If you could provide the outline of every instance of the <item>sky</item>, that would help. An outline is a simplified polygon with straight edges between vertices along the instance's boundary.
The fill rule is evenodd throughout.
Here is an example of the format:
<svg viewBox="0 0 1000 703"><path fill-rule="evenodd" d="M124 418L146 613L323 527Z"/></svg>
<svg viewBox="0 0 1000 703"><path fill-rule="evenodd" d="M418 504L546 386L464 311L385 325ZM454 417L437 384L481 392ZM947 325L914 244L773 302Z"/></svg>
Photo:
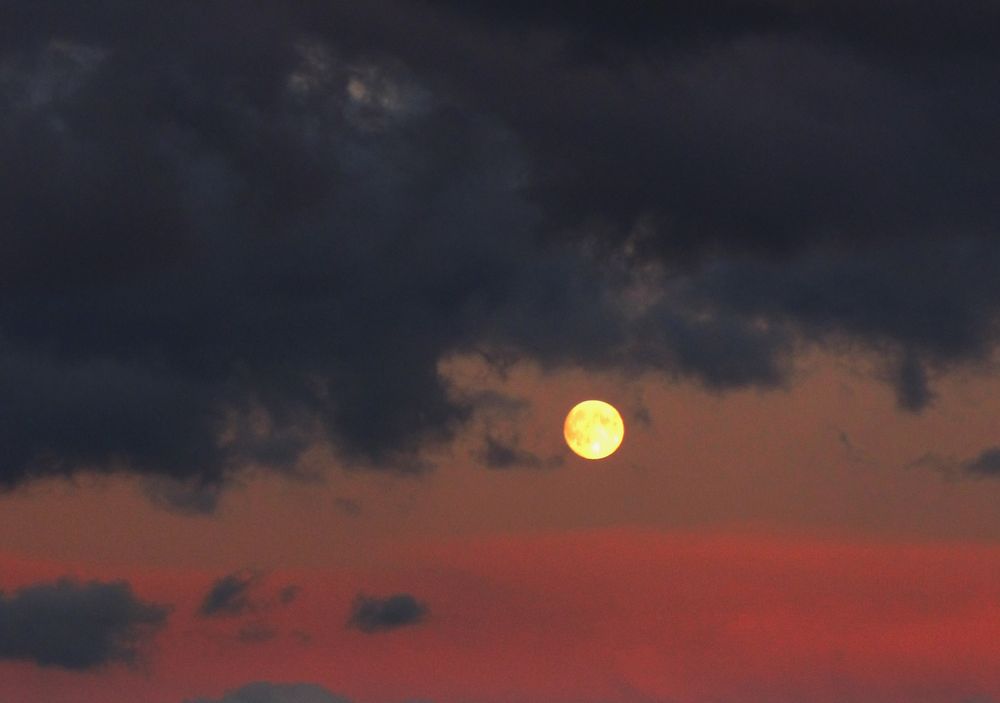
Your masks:
<svg viewBox="0 0 1000 703"><path fill-rule="evenodd" d="M724 0L717 2L458 0L91 0L0 0L0 703L1000 703L1000 235L1000 47L1000 7L992 0ZM588 397L612 402L626 422L622 448L601 462L572 455L561 436L567 411Z"/></svg>

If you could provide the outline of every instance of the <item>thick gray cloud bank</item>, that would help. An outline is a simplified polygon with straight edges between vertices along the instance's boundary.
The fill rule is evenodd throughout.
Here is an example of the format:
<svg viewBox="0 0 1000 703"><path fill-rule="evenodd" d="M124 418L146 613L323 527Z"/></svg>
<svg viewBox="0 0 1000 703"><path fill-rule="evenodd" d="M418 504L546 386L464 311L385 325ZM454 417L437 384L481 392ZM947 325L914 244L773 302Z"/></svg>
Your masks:
<svg viewBox="0 0 1000 703"><path fill-rule="evenodd" d="M454 2L447 0L146 2L47 0L13 0L0 9L0 482L10 487L38 477L128 469L160 481L153 497L188 511L209 511L229 475L250 463L288 471L309 442L324 436L357 465L407 469L424 442L448 439L473 408L450 397L436 365L447 353L494 348L552 363L651 369L719 389L783 383L796 351L815 344L877 353L904 409L918 411L934 400L934 374L987 360L996 346L1000 280L1000 131L1000 52L990 30L1000 19L996 3L978 1L802 3L776 0L716 4L674 3Z"/></svg>
<svg viewBox="0 0 1000 703"><path fill-rule="evenodd" d="M64 578L56 583L27 586L9 595L0 592L0 659L31 661L39 665L78 670L94 669L112 663L134 664L139 656L141 646L146 639L165 624L169 611L165 606L144 602L136 598L127 582L78 582Z"/></svg>

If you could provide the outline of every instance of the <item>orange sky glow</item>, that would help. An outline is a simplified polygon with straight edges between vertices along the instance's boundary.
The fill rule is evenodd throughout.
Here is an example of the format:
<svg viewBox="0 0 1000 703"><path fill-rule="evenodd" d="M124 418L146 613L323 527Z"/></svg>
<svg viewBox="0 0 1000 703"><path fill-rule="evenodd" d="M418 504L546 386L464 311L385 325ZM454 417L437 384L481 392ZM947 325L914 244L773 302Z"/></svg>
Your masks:
<svg viewBox="0 0 1000 703"><path fill-rule="evenodd" d="M1000 676L993 665L1000 636L1000 513L977 481L949 476L948 463L988 445L1000 404L997 381L950 379L936 407L919 417L898 413L888 389L834 357L814 356L802 362L797 381L787 389L718 395L681 383L570 370L547 372L525 363L500 374L472 355L442 364L456 394L492 392L528 401L522 405L487 407L453 443L428 450L438 470L409 478L351 470L320 445L309 456L310 476L295 480L256 476L226 496L216 517L188 517L150 508L135 481L123 478L35 484L0 499L4 590L69 574L83 580L127 579L143 599L172 604L170 626L151 641L139 665L80 674L0 662L0 700L63 703L169 703L223 692L249 680L312 681L364 703L425 699L445 703L696 701L862 700L939 702L942 690L963 690L969 698L1000 695ZM560 438L564 410L581 397L604 397L620 408L631 431L619 452L601 463L572 457ZM374 638L344 627L355 594L414 592L431 605L426 623ZM208 621L196 615L199 600L220 573L255 568L257 610L234 618ZM484 430L544 459L534 468L486 470L481 464ZM279 589L293 583L302 593L287 606L275 602Z"/></svg>

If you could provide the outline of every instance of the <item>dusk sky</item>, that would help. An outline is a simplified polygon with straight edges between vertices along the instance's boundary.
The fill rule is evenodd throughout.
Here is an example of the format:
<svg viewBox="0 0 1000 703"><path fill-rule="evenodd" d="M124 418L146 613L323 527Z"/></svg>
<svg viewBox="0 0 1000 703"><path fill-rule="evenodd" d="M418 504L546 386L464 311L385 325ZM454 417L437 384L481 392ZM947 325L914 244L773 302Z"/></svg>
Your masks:
<svg viewBox="0 0 1000 703"><path fill-rule="evenodd" d="M1000 5L994 0L661 0L0 0L0 703L1000 703ZM575 403L596 397L616 406L625 422L625 442L608 458L589 462L567 448L562 423Z"/></svg>

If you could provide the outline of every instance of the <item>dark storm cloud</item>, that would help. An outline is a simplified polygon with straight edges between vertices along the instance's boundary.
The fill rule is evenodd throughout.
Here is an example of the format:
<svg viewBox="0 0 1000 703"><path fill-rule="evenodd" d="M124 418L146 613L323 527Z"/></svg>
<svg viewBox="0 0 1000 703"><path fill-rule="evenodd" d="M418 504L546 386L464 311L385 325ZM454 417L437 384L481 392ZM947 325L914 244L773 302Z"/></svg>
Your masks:
<svg viewBox="0 0 1000 703"><path fill-rule="evenodd" d="M994 3L925 4L853 3L803 7L801 3L753 2L724 7L680 3L640 3L644 11L631 14L605 2L571 13L566 3L506 4L485 2L464 6L463 14L502 19L509 28L551 29L571 45L514 32L475 55L480 61L469 73L493 74L494 81L453 74L454 83L506 117L543 165L531 194L553 224L612 244L629 240L639 259L661 261L683 292L683 304L667 306L644 322L662 334L647 357L722 388L747 383L777 383L786 370L782 361L800 340L831 344L857 341L888 357L902 408L919 409L932 399L927 372L987 357L994 344L1000 262L993 192L1000 183L997 155L998 51L982 28L1000 13ZM614 48L604 57L574 53L574 37ZM658 41L630 45L645 30Z"/></svg>
<svg viewBox="0 0 1000 703"><path fill-rule="evenodd" d="M10 73L34 87L8 90L0 150L7 149L3 205L6 273L0 315L0 442L6 450L1 479L8 484L85 467L107 470L123 465L198 486L217 486L230 469L248 461L284 469L293 463L312 431L326 432L350 457L387 465L428 436L444 436L468 411L450 402L435 369L441 354L468 339L470 326L496 305L520 262L529 216L512 193L508 138L477 116L453 110L382 116L391 126L379 127L351 112L347 70L303 49L297 63L284 66L281 84L268 84L256 66L271 66L294 47L270 36L243 68L201 65L216 60L193 38L172 46L169 32L161 52L123 45L102 49L105 58L82 64L60 46L44 42L11 61ZM196 500L164 496L166 502L197 511L212 505L195 492ZM72 80L50 75L49 62L68 61ZM61 81L70 85L29 100L24 94ZM247 421L256 411L265 416L261 424Z"/></svg>
<svg viewBox="0 0 1000 703"><path fill-rule="evenodd" d="M0 313L0 443L6 451L0 482L12 486L34 477L125 468L154 475L146 490L158 503L189 513L210 511L230 473L250 463L289 471L308 442L325 435L352 461L378 466L420 467L411 454L425 439L446 438L471 408L450 398L436 368L442 355L510 334L560 350L525 306L542 299L570 336L584 335L606 349L616 333L586 263L535 251L533 209L517 192L526 166L509 131L482 112L429 98L399 63L372 65L349 61L306 31L282 34L284 11L275 3L216 7L197 17L160 8L132 18L141 25L166 22L156 46L140 44L95 19L124 10L113 3L97 3L93 23L64 4L44 3L37 28L28 14L18 48L4 59L3 154L3 242L8 252ZM230 37L225 7L240 14L238 37ZM588 313L559 314L581 305Z"/></svg>
<svg viewBox="0 0 1000 703"><path fill-rule="evenodd" d="M292 684L288 683L276 684L265 682L255 682L229 692L220 699L189 699L184 703L350 703L349 699L335 695L319 685L300 683Z"/></svg>
<svg viewBox="0 0 1000 703"><path fill-rule="evenodd" d="M418 624L423 621L429 612L428 607L409 594L404 593L381 598L359 595L353 604L347 625L368 634L388 631Z"/></svg>
<svg viewBox="0 0 1000 703"><path fill-rule="evenodd" d="M1000 180L1000 52L991 32L1000 11L990 2L808 4L779 0L703 4L415 1L152 3L21 1L0 12L0 436L2 486L81 470L142 472L154 501L185 513L209 512L234 473L249 465L290 472L309 443L326 438L354 466L418 469L417 450L428 441L447 440L476 407L476 399L456 400L438 374L438 362L450 353L495 350L545 363L656 369L719 389L784 383L797 351L815 345L877 353L904 409L920 410L934 398L930 380L957 364L978 364L994 350L1000 290L1000 211L994 206Z"/></svg>
<svg viewBox="0 0 1000 703"><path fill-rule="evenodd" d="M134 664L138 659L140 647L146 639L165 624L169 611L167 607L138 600L126 582L80 582L64 579L54 583L27 586L9 595L0 592L0 659L30 661L42 666L79 670L93 669L113 663Z"/></svg>
<svg viewBox="0 0 1000 703"><path fill-rule="evenodd" d="M571 0L429 0L430 4L447 7L484 22L516 29L528 27L566 32L575 38L581 48L597 52L610 49L648 51L690 46L713 40L729 40L750 34L801 33L883 51L926 53L943 51L969 54L994 53L996 49L989 27L1000 20L1000 9L989 0L935 1L917 4L901 3L894 0L844 0L834 3L804 3L793 0L723 0L712 3L694 3L683 0L597 0L582 5Z"/></svg>

